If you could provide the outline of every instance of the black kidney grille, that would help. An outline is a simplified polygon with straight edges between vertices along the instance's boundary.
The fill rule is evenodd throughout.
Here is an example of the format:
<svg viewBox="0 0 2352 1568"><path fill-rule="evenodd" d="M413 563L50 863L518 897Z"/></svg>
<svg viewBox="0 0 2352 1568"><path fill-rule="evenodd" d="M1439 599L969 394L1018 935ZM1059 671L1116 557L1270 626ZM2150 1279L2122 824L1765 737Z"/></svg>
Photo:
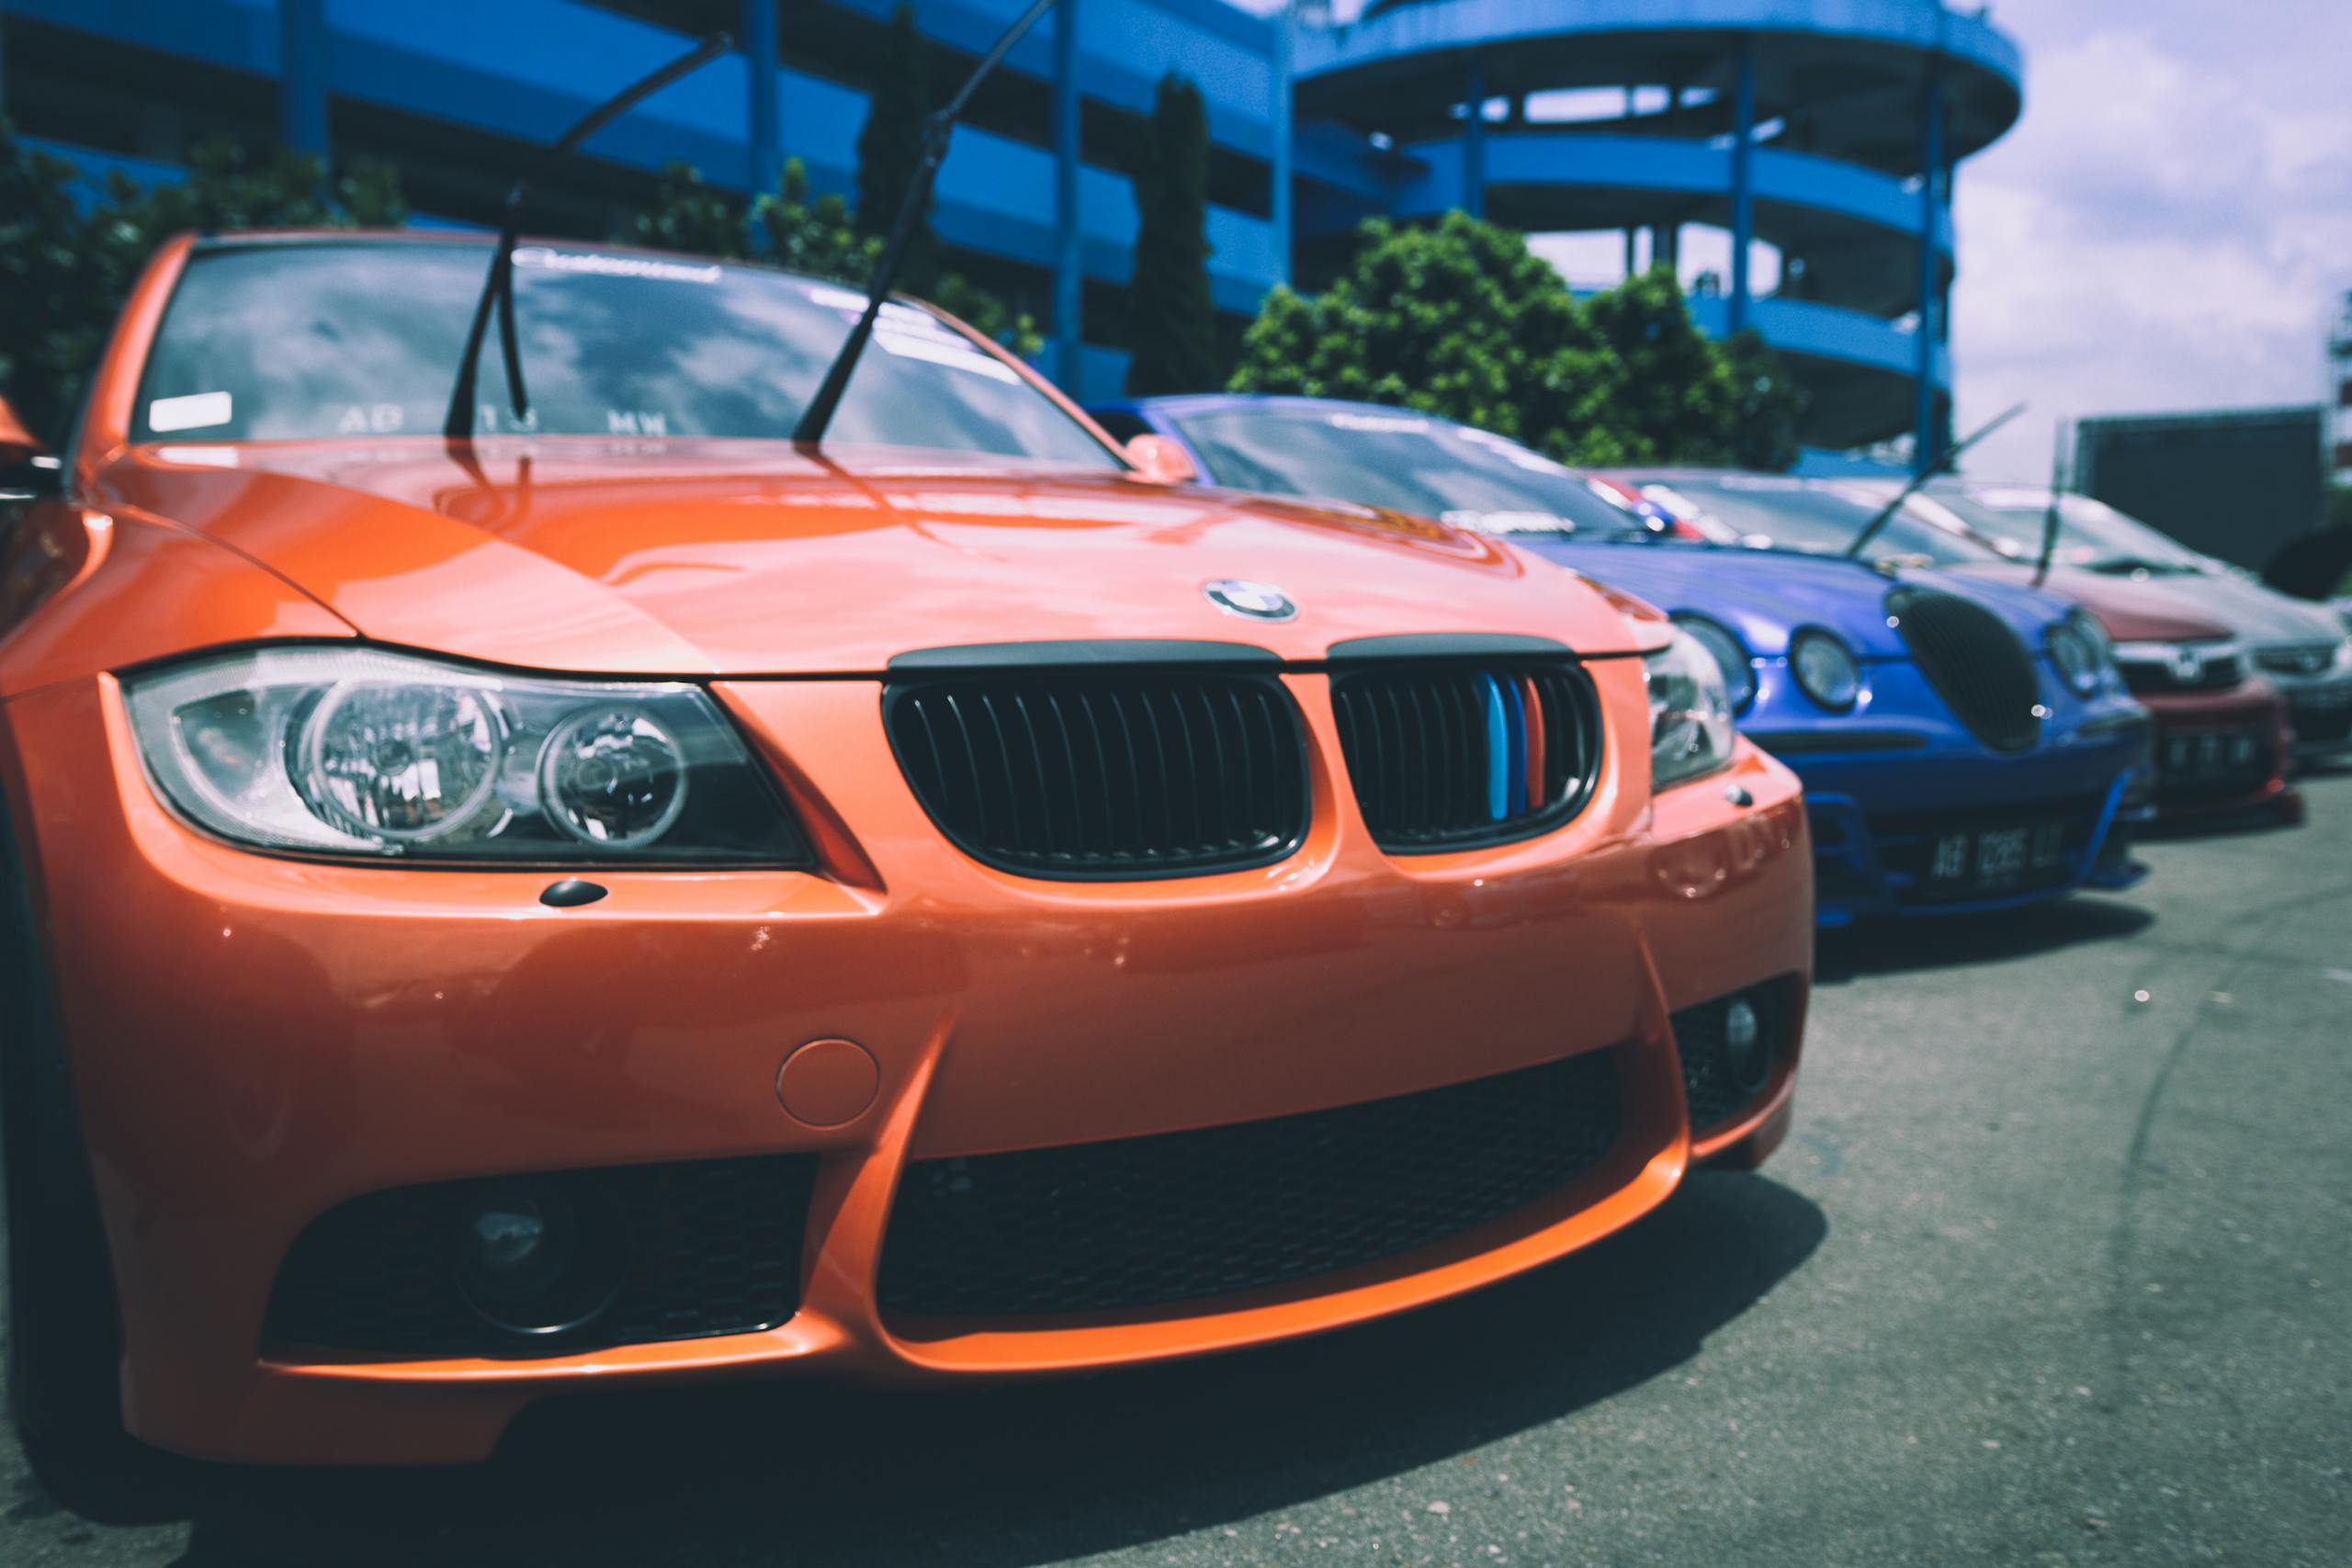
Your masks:
<svg viewBox="0 0 2352 1568"><path fill-rule="evenodd" d="M1598 1164L1616 1142L1620 1109L1613 1053L1605 1051L1426 1092L1275 1119L1173 1134L999 1155L914 1162L905 1173L886 1239L876 1291L885 1309L920 1315L1018 1315L1147 1306L1251 1290L1347 1268L1428 1246L1534 1202Z"/></svg>
<svg viewBox="0 0 2352 1568"><path fill-rule="evenodd" d="M798 1309L802 1237L818 1159L797 1154L567 1172L531 1179L593 1184L617 1229L626 1261L621 1287L605 1312L575 1330L541 1338L519 1338L488 1325L466 1304L456 1283L453 1251L470 1196L500 1182L462 1180L393 1189L347 1201L317 1218L298 1236L279 1269L266 1313L266 1337L271 1343L406 1357L558 1355L601 1347L752 1332L781 1325Z"/></svg>
<svg viewBox="0 0 2352 1568"><path fill-rule="evenodd" d="M2018 751L2030 749L2041 737L2040 684L2031 653L2007 623L1986 607L1951 593L1900 588L1888 595L1886 605L1923 676L1973 735L1995 750Z"/></svg>
<svg viewBox="0 0 2352 1568"><path fill-rule="evenodd" d="M1295 706L1277 679L1213 672L1130 671L1114 673L1015 672L893 685L886 695L886 723L905 775L926 811L958 847L986 863L1028 874L1061 878L1135 878L1205 874L1270 863L1290 854L1304 835L1308 814L1303 734Z"/></svg>
<svg viewBox="0 0 2352 1568"><path fill-rule="evenodd" d="M1360 809L1376 842L1392 852L1431 852L1521 839L1553 828L1573 817L1588 798L1600 765L1601 734L1597 701L1586 674L1569 662L1494 665L1473 662L1432 663L1351 671L1333 678L1333 701L1340 736Z"/></svg>

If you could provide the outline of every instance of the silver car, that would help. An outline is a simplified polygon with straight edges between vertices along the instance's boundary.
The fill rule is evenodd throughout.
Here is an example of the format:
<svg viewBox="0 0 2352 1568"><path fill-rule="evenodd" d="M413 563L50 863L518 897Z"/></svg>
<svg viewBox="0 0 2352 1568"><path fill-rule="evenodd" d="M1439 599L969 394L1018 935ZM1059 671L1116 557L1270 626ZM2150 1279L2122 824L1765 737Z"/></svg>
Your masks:
<svg viewBox="0 0 2352 1568"><path fill-rule="evenodd" d="M2298 600L2271 589L2231 565L2190 549L2154 528L2086 495L2062 495L2054 563L2117 575L2162 581L2210 619L2227 626L2249 646L2256 661L2288 702L2298 761L2352 755L2352 642L2344 621L2327 606ZM1914 513L1936 525L1969 533L2007 556L2030 558L2039 555L2051 496L2046 488L1951 482L1933 483L1911 503Z"/></svg>

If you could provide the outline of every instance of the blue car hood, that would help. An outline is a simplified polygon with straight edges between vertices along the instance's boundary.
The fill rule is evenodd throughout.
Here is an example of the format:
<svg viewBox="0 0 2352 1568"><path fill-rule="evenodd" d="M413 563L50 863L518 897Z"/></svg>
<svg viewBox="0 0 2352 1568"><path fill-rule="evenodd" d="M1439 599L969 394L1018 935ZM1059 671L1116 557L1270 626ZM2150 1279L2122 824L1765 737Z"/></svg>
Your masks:
<svg viewBox="0 0 2352 1568"><path fill-rule="evenodd" d="M1900 635L1887 626L1884 598L1897 585L1937 589L1973 600L1999 614L2030 648L2039 648L2044 629L2068 609L2064 599L2024 586L1921 569L1887 570L1838 558L1790 551L1685 545L1603 544L1521 535L1512 541L1532 553L1649 602L1666 612L1702 615L1728 627L1757 658L1784 657L1793 630L1808 624L1835 631L1862 658L1907 658Z"/></svg>

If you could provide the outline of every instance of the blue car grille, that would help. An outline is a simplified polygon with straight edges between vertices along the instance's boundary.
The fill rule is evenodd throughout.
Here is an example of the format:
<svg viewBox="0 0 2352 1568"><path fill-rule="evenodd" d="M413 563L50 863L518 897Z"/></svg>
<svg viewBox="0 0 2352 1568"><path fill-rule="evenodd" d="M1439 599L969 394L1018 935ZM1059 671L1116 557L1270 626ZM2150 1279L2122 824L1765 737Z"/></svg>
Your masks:
<svg viewBox="0 0 2352 1568"><path fill-rule="evenodd" d="M1359 807L1376 842L1392 853L1434 852L1507 841L1549 830L1572 818L1589 795L1600 763L1601 729L1594 690L1580 669L1565 661L1523 663L1443 662L1370 669L1333 677L1334 714Z"/></svg>
<svg viewBox="0 0 2352 1568"><path fill-rule="evenodd" d="M1917 667L1965 728L1987 747L2002 752L2031 750L2041 735L2040 685L2032 656L2010 626L1986 607L1951 593L1900 587L1888 594L1884 606L1910 650Z"/></svg>

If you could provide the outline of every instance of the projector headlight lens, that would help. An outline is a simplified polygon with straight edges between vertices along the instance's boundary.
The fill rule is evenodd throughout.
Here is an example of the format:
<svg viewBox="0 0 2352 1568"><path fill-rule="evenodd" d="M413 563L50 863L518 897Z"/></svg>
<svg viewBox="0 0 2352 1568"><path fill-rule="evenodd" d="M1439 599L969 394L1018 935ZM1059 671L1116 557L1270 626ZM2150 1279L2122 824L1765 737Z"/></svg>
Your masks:
<svg viewBox="0 0 2352 1568"><path fill-rule="evenodd" d="M163 800L196 826L251 848L345 858L523 863L807 863L806 845L765 775L707 694L687 683L615 683L514 676L373 649L305 647L258 649L207 658L125 680L127 711L151 782Z"/></svg>
<svg viewBox="0 0 2352 1568"><path fill-rule="evenodd" d="M1728 766L1735 740L1732 710L1723 672L1714 657L1695 637L1678 626L1671 644L1645 659L1652 725L1653 787L1657 790Z"/></svg>

